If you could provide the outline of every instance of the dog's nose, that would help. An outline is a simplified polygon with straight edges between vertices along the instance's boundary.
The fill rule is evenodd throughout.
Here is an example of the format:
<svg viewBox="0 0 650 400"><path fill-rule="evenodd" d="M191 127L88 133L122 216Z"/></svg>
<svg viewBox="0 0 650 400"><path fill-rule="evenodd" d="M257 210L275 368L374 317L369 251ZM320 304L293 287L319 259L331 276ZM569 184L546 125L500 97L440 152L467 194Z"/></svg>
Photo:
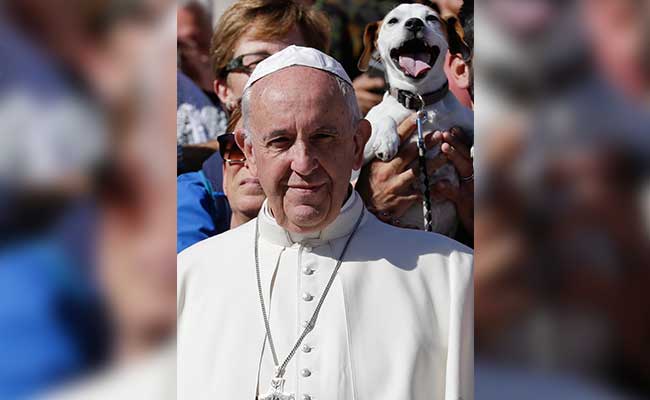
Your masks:
<svg viewBox="0 0 650 400"><path fill-rule="evenodd" d="M410 18L405 22L405 26L407 30L414 32L418 32L424 28L424 23L421 19L417 18Z"/></svg>

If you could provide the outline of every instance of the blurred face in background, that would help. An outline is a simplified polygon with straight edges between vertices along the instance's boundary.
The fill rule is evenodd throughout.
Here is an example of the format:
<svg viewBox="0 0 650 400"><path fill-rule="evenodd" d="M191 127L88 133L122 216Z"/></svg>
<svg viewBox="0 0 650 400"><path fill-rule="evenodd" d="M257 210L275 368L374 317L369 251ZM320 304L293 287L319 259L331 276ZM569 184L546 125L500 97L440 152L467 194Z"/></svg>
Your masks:
<svg viewBox="0 0 650 400"><path fill-rule="evenodd" d="M583 11L588 29L590 41L598 64L612 82L630 96L637 98L648 94L650 87L647 70L648 66L647 53L650 46L650 40L647 29L650 18L647 9L647 3L645 3L645 13L643 2L632 0L582 0Z"/></svg>
<svg viewBox="0 0 650 400"><path fill-rule="evenodd" d="M176 323L176 289L175 218L169 218L176 212L175 187L176 163L172 155L175 148L175 113L168 112L176 105L176 82L170 78L176 73L174 38L176 31L172 20L164 20L164 24L151 26L150 34L141 38L144 45L132 64L140 67L130 70L134 75L129 78L139 84L131 87L131 96L120 97L127 103L115 109L128 111L110 116L119 122L114 128L113 179L117 188L105 187L101 203L98 245L98 274L116 329L117 357L123 359L133 357L153 348L174 331ZM169 60L159 64L153 60Z"/></svg>
<svg viewBox="0 0 650 400"><path fill-rule="evenodd" d="M201 88L208 91L212 90L212 85L214 78L210 66L209 55L210 43L212 32L212 28L209 14L199 5L193 3L187 6L179 8L177 12L177 43L180 61L180 69Z"/></svg>

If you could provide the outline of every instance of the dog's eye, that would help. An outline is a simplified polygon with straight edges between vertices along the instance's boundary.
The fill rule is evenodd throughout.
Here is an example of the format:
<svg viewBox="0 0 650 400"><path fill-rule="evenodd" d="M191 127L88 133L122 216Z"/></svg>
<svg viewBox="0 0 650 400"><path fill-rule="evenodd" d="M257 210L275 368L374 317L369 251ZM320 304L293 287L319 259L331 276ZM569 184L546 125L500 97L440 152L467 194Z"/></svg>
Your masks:
<svg viewBox="0 0 650 400"><path fill-rule="evenodd" d="M426 21L429 22L435 22L437 21L437 17L434 15L429 15L426 17Z"/></svg>
<svg viewBox="0 0 650 400"><path fill-rule="evenodd" d="M389 25L392 25L397 23L398 21L398 19L396 18L391 18L388 22Z"/></svg>

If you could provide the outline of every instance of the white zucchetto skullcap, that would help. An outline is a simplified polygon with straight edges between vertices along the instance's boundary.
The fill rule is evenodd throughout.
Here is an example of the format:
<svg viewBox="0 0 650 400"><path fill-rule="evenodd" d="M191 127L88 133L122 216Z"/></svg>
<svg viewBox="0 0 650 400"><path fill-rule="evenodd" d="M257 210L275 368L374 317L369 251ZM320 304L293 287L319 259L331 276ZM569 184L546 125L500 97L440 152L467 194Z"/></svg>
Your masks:
<svg viewBox="0 0 650 400"><path fill-rule="evenodd" d="M344 80L352 86L352 83L349 77L339 62L333 58L318 50L313 48L292 45L270 56L258 64L249 78L244 88L244 92L257 81L266 76L285 68L293 66L304 66L319 69L328 72L337 76Z"/></svg>

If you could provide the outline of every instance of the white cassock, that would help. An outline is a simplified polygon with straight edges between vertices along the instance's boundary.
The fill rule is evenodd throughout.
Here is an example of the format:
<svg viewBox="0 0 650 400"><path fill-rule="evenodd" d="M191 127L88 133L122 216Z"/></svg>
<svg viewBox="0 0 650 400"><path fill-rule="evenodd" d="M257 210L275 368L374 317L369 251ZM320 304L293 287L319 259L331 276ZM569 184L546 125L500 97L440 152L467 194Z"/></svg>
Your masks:
<svg viewBox="0 0 650 400"><path fill-rule="evenodd" d="M444 236L415 230L400 229L383 223L366 210L358 194L353 192L336 220L322 231L308 237L291 234L275 223L265 202L259 216L259 256L264 299L269 310L271 331L280 364L287 356L313 312L359 215L363 217L346 253L339 271L324 302L315 326L287 366L285 391L295 395L296 400L469 400L473 399L473 311L472 254L470 249ZM178 259L178 399L221 399L252 400L267 392L275 369L270 349L267 343L256 278L254 252L255 224L254 220L233 230L200 242L181 253Z"/></svg>

